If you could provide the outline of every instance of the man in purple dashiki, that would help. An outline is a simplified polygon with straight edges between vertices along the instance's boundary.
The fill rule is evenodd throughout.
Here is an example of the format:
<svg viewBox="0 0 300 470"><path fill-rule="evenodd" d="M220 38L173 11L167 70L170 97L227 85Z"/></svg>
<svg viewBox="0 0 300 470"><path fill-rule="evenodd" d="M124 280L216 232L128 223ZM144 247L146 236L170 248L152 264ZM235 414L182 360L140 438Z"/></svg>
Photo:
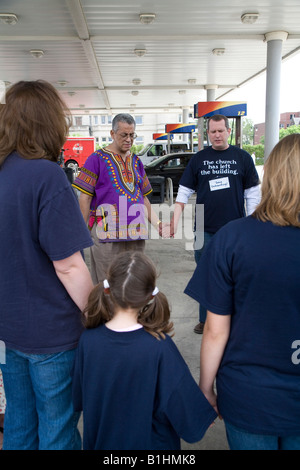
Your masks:
<svg viewBox="0 0 300 470"><path fill-rule="evenodd" d="M161 234L162 224L153 210L147 195L151 193L152 189L142 163L138 157L129 153L136 135L135 130L135 121L130 114L119 114L113 119L111 134L113 141L110 145L90 155L73 183L73 187L80 191L79 202L82 214L90 229L94 244L91 248L91 274L95 284L105 280L108 265L117 254L125 250L144 250L145 241L148 237L146 215L151 224L157 228Z"/></svg>

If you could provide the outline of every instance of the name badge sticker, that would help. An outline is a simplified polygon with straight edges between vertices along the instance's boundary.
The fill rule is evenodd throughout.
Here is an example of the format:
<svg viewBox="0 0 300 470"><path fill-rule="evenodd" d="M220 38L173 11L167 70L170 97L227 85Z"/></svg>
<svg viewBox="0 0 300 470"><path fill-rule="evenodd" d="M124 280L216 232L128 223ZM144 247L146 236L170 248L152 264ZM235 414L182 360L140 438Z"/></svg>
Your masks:
<svg viewBox="0 0 300 470"><path fill-rule="evenodd" d="M222 177L224 178L220 178L212 180L209 181L210 189L212 191L220 190L230 188L230 184L229 179L228 177Z"/></svg>

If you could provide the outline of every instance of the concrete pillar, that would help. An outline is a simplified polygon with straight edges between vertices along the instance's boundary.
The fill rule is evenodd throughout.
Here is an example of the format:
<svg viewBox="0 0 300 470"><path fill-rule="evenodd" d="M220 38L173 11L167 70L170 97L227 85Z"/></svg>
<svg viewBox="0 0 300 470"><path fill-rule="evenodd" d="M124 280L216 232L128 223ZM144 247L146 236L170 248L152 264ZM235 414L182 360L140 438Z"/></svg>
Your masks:
<svg viewBox="0 0 300 470"><path fill-rule="evenodd" d="M198 119L198 151L203 150L204 146L204 118L202 117Z"/></svg>
<svg viewBox="0 0 300 470"><path fill-rule="evenodd" d="M265 144L264 159L267 159L271 151L278 141L279 137L280 107L280 84L281 72L282 50L282 42L287 39L288 33L283 31L266 33L265 40L267 43L267 49L266 98L265 127Z"/></svg>
<svg viewBox="0 0 300 470"><path fill-rule="evenodd" d="M183 107L183 118L182 122L184 123L188 123L189 121L189 107ZM189 140L189 135L187 134L183 134L183 141L188 142Z"/></svg>
<svg viewBox="0 0 300 470"><path fill-rule="evenodd" d="M206 85L205 88L207 92L207 101L215 101L215 98L216 90L218 87L218 85Z"/></svg>
<svg viewBox="0 0 300 470"><path fill-rule="evenodd" d="M204 148L204 118L199 118L198 121L198 149L201 150ZM207 97L206 101L215 101L216 88L217 89L218 89L218 85L208 84L210 85L205 85L204 89L205 88L207 92Z"/></svg>

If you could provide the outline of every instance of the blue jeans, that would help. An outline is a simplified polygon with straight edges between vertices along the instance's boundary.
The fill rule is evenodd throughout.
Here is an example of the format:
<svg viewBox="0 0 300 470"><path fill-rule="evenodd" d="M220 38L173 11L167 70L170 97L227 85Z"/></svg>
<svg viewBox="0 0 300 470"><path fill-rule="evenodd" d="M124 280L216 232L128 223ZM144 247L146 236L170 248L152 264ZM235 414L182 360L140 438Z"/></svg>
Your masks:
<svg viewBox="0 0 300 470"><path fill-rule="evenodd" d="M225 422L227 438L229 446L231 450L300 450L300 436L294 436L282 437L278 436L266 435L253 434L238 428L232 425L227 422Z"/></svg>
<svg viewBox="0 0 300 470"><path fill-rule="evenodd" d="M204 237L203 244L202 248L194 250L194 257L196 264L198 264L204 249L208 244L214 234L206 232L204 232ZM206 309L200 305L199 308L199 322L201 322L205 323L206 319L207 313ZM198 235L195 235L195 246L196 244L196 236Z"/></svg>
<svg viewBox="0 0 300 470"><path fill-rule="evenodd" d="M14 350L6 349L6 363L1 365L6 399L5 428L3 450L81 450L81 438L77 426L80 414L73 412L71 370L74 360L75 350L52 354L27 354Z"/></svg>

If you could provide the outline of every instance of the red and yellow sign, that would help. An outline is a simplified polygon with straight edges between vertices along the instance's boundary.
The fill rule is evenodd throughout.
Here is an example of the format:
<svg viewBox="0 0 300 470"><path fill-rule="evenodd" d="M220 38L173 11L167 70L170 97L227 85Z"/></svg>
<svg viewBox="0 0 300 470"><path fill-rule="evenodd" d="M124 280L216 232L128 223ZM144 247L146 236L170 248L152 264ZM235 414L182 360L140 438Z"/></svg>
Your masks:
<svg viewBox="0 0 300 470"><path fill-rule="evenodd" d="M203 117L207 118L213 115L217 114L221 114L227 117L231 117L246 116L247 114L247 102L225 101L208 101L206 102L199 102L194 105L194 118L199 118Z"/></svg>
<svg viewBox="0 0 300 470"><path fill-rule="evenodd" d="M194 124L167 124L166 123L165 128L166 133L187 133L194 132L196 127Z"/></svg>

